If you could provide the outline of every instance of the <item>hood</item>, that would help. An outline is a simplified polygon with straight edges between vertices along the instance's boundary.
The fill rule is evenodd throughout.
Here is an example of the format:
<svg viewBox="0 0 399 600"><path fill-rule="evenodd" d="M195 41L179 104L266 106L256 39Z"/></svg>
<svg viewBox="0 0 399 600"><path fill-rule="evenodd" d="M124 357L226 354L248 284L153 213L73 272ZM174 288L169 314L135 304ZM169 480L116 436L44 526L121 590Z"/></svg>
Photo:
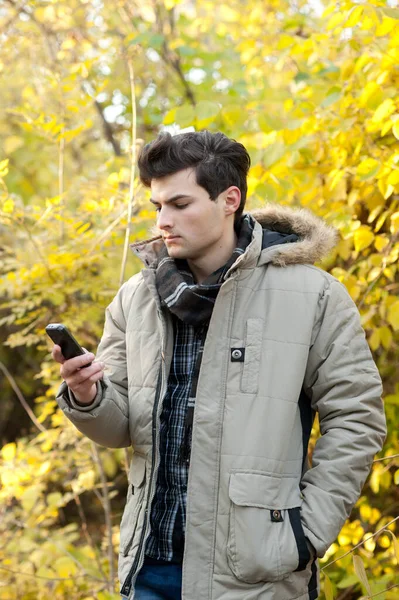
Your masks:
<svg viewBox="0 0 399 600"><path fill-rule="evenodd" d="M297 209L273 204L269 204L266 208L252 211L250 213L263 229L274 231L286 234L295 234L300 238L296 242L283 244L264 249L259 264L267 261L277 266L284 266L292 264L312 264L319 261L328 255L337 243L338 237L337 231L307 209Z"/></svg>
<svg viewBox="0 0 399 600"><path fill-rule="evenodd" d="M248 212L258 222L262 229L289 235L283 235L279 244L278 238L271 243L265 240L265 234L260 242L257 251L252 241L250 245L259 258L259 251L262 251L258 262L256 256L252 256L260 265L268 262L277 266L284 266L292 264L312 264L319 261L330 253L337 242L338 235L335 229L306 209L296 209L269 203L265 208ZM158 254L160 249L164 244L161 236L157 235L153 238L131 244L131 249L144 263L148 267L155 267L158 261ZM292 238L292 234L298 237L297 242ZM245 254L239 260L244 259Z"/></svg>

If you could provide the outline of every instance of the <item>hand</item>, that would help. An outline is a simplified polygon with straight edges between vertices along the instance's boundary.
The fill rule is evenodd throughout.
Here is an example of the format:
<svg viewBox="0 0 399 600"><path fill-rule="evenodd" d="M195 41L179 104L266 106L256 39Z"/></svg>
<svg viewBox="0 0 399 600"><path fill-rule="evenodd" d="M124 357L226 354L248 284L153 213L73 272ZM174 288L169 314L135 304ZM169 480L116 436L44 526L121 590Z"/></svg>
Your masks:
<svg viewBox="0 0 399 600"><path fill-rule="evenodd" d="M100 362L93 362L95 358L94 354L87 352L83 355L78 356L68 360L63 357L60 346L54 345L52 356L55 361L61 364L60 371L61 376L73 393L79 403L84 404L90 404L95 398L97 391L96 383L103 378L105 365ZM90 366L84 366L91 364Z"/></svg>

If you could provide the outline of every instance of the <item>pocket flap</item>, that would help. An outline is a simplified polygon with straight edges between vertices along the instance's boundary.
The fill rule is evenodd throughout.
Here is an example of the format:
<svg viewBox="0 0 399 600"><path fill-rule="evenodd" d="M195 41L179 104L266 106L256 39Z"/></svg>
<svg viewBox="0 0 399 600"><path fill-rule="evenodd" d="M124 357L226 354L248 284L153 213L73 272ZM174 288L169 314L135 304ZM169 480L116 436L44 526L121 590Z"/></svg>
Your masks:
<svg viewBox="0 0 399 600"><path fill-rule="evenodd" d="M131 461L130 466L128 480L135 488L139 488L143 483L145 479L146 467L146 458L139 454L134 453Z"/></svg>
<svg viewBox="0 0 399 600"><path fill-rule="evenodd" d="M229 497L234 504L241 506L247 506L271 509L287 509L300 506L302 502L298 479L293 477L287 477L275 476L268 474L249 472L234 472L230 474L229 493Z"/></svg>

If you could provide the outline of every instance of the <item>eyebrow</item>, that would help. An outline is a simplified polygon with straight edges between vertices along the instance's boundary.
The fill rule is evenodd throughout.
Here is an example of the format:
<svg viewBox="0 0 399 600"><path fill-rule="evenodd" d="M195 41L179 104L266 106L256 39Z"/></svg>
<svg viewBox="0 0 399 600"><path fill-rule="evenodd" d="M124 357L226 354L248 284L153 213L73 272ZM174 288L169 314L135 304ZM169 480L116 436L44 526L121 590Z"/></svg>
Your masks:
<svg viewBox="0 0 399 600"><path fill-rule="evenodd" d="M192 196L190 196L186 194L177 194L164 201L164 204L168 204L182 199L192 199ZM155 199L150 198L150 202L153 204L157 205L160 203L154 200Z"/></svg>

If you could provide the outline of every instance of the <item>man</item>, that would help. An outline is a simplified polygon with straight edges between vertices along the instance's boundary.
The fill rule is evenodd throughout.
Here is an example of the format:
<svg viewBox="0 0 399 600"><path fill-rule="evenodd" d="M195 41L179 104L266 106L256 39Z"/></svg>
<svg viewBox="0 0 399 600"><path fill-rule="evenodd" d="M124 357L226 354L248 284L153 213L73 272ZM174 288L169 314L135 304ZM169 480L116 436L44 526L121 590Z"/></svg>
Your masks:
<svg viewBox="0 0 399 600"><path fill-rule="evenodd" d="M309 212L274 206L243 215L250 161L245 147L221 134L204 131L174 136L163 134L144 148L139 161L141 182L150 187L160 236L133 245L133 251L144 260L145 269L124 284L107 310L105 328L96 359L90 367L79 369L95 359L91 353L64 362L59 346L54 348L64 382L57 398L62 409L79 430L96 442L107 447L134 447L126 506L122 520L119 571L122 596L131 600L182 599L187 600L311 600L318 597L317 561L335 539L359 495L375 453L381 449L385 434L380 379L361 328L359 313L342 284L311 264L330 251L335 242L335 232ZM308 443L315 412L319 415L321 436L314 450L311 468L307 462Z"/></svg>

